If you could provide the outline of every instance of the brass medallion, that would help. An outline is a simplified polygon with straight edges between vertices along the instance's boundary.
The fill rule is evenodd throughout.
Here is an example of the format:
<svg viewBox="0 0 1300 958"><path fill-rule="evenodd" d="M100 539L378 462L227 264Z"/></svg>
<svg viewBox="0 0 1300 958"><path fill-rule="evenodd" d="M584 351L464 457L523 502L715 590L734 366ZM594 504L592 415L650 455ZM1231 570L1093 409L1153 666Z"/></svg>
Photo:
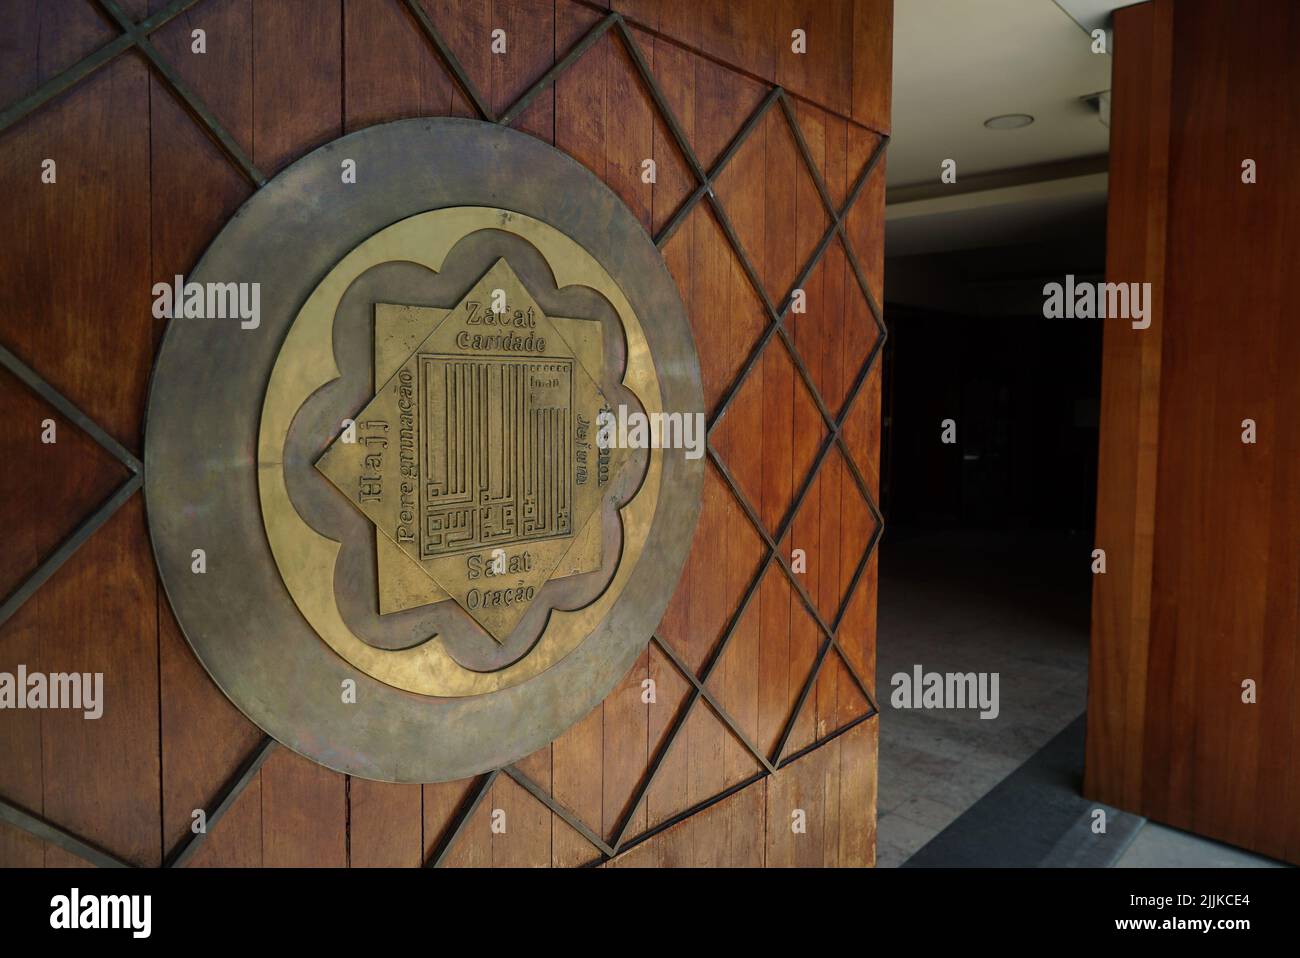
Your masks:
<svg viewBox="0 0 1300 958"><path fill-rule="evenodd" d="M595 422L607 402L598 385L604 366L600 323L546 317L502 258L452 310L379 303L375 305L375 382L383 384L356 419L356 437L336 439L315 466L375 524L380 613L388 613L451 598L498 643L513 630L545 581L599 569L601 552L597 507L614 471L596 467ZM585 364L566 340L576 342L588 358ZM497 290L502 298L499 313L489 303Z"/></svg>
<svg viewBox="0 0 1300 958"><path fill-rule="evenodd" d="M596 417L611 405L603 389L615 387L648 411L659 409L658 389L639 321L617 285L590 255L541 221L499 209L455 207L416 215L382 231L349 254L321 283L295 319L269 382L259 443L262 512L280 573L303 614L327 643L357 668L398 689L438 696L472 696L520 683L548 667L582 641L591 614L524 616L539 603L549 612L573 598L573 589L546 588L550 582L589 574L619 589L612 562L605 570L605 526L615 526L619 559L639 557L651 507L631 502L658 489L660 452L596 448ZM338 405L349 426L334 437L315 435L309 449L325 444L313 471L284 469L291 418L316 391L340 376L332 351L343 292L395 255L456 281L444 259L463 239L489 230L514 237L556 277L570 275L604 297L615 322L547 315L503 256L479 276L470 264L465 292L446 307L362 301L373 322L370 398L357 410ZM339 564L339 541L316 528L292 502L291 476L303 487L319 481L322 475L365 519L375 553L374 587L368 593L378 617L446 603L439 628L397 650L365 639L341 612L337 576L320 575L318 570ZM584 590L593 601L601 594L590 582ZM364 591L365 577L344 586ZM499 647L483 657L484 641Z"/></svg>
<svg viewBox="0 0 1300 958"><path fill-rule="evenodd" d="M681 302L653 243L618 199L583 167L537 140L490 124L444 119L402 121L351 134L292 165L251 199L214 242L190 280L261 283L262 317L257 327L178 319L169 324L151 390L146 449L148 514L159 565L178 619L204 665L236 704L274 737L321 763L359 776L397 781L436 781L499 767L542 746L600 702L647 643L677 582L699 508L703 464L674 449L601 448L597 420L615 410L701 412L698 366ZM338 157L353 158L369 175L339 186ZM209 574L190 575L187 557L194 546L207 550Z"/></svg>

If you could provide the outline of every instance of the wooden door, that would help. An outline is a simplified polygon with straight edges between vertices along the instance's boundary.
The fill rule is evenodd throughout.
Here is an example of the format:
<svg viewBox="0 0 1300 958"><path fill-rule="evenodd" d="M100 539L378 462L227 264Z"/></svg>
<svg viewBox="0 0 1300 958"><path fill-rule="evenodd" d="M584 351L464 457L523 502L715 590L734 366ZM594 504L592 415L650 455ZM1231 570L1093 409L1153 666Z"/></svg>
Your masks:
<svg viewBox="0 0 1300 958"><path fill-rule="evenodd" d="M1300 270L1300 188L1289 170L1300 147L1300 126L1292 92L1300 85L1300 7L1268 0L1209 0L1195 4L1159 0L1117 11L1107 280L1152 282L1154 308L1149 329L1108 323L1105 333L1097 544L1108 551L1108 572L1094 586L1086 788L1089 796L1172 825L1293 862L1300 862L1300 399L1300 349L1291 284Z"/></svg>
<svg viewBox="0 0 1300 958"><path fill-rule="evenodd" d="M121 860L133 865L291 865L870 864L874 859L876 740L874 689L880 326L884 163L890 76L891 0L592 3L569 0L350 0L335 2L224 0L7 3L0 49L0 249L0 438L0 594L9 595L0 624L0 670L103 672L103 718L50 710L0 712L0 864L32 866ZM460 115L507 122L577 157L619 194L659 243L693 321L713 430L701 521L686 570L653 643L608 700L549 746L511 767L473 780L413 787L346 778L269 742L217 690L185 643L156 579L138 482L145 389L163 322L151 317L151 284L187 272L240 203L290 161L342 134L382 121L417 115ZM792 30L805 30L807 54L792 51ZM789 311L795 288L805 291L806 312ZM505 53L492 53L493 31L504 30ZM192 833L196 810L207 814L207 832ZM144 21L134 45L121 28Z"/></svg>

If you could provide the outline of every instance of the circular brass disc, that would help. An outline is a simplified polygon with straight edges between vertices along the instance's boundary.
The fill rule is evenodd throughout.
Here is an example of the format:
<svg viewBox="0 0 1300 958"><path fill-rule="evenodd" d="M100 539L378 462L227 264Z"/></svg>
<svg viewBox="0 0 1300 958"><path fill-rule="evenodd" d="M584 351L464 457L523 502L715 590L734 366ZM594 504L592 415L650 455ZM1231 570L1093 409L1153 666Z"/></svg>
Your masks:
<svg viewBox="0 0 1300 958"><path fill-rule="evenodd" d="M260 323L245 330L237 318L176 318L169 323L154 369L147 414L145 492L151 536L163 584L187 639L214 680L247 716L277 740L321 764L360 777L399 782L454 780L508 764L546 744L600 703L635 661L656 628L682 569L698 515L704 467L681 449L644 450L601 462L600 485L567 466L548 481L550 514L517 518L514 507L491 507L530 535L526 549L511 539L511 562L548 558L550 576L513 580L532 605L490 615L447 570L464 566L474 554L439 531L395 536L388 514L370 510L364 469L389 462L339 440L339 408L366 428L376 449L386 403L407 382L451 387L451 368L469 367L484 395L512 375L524 384L519 415L542 416L541 434L572 458L593 409L621 404L650 413L704 413L698 361L680 296L653 242L622 202L587 169L538 139L492 124L442 117L401 121L365 129L325 145L284 170L249 200L214 240L187 282L260 284ZM461 357L449 344L472 341L452 327L477 309L470 301L495 284L530 306L526 329L552 343L531 366L495 354ZM428 448L457 445L450 425L436 439L420 436L420 487L432 490ZM535 452L509 475L543 475L556 457ZM499 445L505 416L500 403L477 416ZM421 329L398 349L380 334L408 321ZM485 549L489 534L502 535L495 517L472 546ZM342 182L343 161L356 161L356 182ZM442 406L420 406L430 423L446 413ZM204 550L206 572L193 572L195 549Z"/></svg>

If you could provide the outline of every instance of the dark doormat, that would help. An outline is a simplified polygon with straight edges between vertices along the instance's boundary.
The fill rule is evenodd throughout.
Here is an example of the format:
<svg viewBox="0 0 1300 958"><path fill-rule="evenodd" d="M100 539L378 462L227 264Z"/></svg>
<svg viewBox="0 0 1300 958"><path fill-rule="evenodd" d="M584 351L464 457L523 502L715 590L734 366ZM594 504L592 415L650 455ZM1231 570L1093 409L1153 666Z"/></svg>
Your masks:
<svg viewBox="0 0 1300 958"><path fill-rule="evenodd" d="M906 861L901 867L1109 867L1120 857L1146 819L1081 797L1084 761L1085 715L1080 716ZM1098 808L1105 812L1105 833L1094 833L1095 812Z"/></svg>

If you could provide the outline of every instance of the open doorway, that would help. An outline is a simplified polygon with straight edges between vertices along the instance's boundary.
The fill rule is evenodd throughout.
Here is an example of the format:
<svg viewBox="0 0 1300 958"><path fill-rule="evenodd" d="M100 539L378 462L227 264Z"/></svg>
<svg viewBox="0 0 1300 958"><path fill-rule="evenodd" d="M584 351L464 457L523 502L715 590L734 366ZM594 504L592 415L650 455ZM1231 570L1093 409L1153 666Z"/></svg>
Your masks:
<svg viewBox="0 0 1300 958"><path fill-rule="evenodd" d="M890 337L884 353L881 504L887 527L880 546L878 677L881 722L878 865L929 864L1029 864L988 847L983 861L945 861L934 840L1061 734L1073 729L1080 746L1086 702L1102 338L1100 319L1045 319L1043 288L1070 275L1079 283L1101 281L1105 265L1107 148L1105 93L1109 87L1109 57L1093 55L1078 24L1053 3L974 4L926 0L895 4L895 89L887 200L885 310Z"/></svg>
<svg viewBox="0 0 1300 958"><path fill-rule="evenodd" d="M877 672L881 714L877 861L880 866L1269 866L1275 862L1082 797L1093 584L1106 565L1095 536L1103 338L1117 328L1088 309L1056 308L1106 279L1111 57L1108 11L1128 4L1087 0L988 0L901 0L895 4L893 128L887 179L884 300L890 338L883 354L881 492L885 531L880 543ZM1117 223L1111 234L1117 252L1132 239L1132 223Z"/></svg>
<svg viewBox="0 0 1300 958"><path fill-rule="evenodd" d="M886 305L891 334L885 355L882 505L888 528L881 544L878 669L882 711L879 861L899 865L1085 712L1101 354L1101 323L1097 320L1050 321L1022 311L1008 291L1045 282L1029 273L1015 279L996 278L997 263L1025 262L1032 254L1021 247L921 256L951 273L974 294L966 311L949 311L905 291ZM968 676L977 675L975 702L926 701L927 674ZM890 677L907 674L912 702L900 701ZM895 270L928 265L902 258ZM1071 252L1058 248L1063 273ZM1049 267L1044 247L1031 253ZM1101 237L1091 236L1099 256Z"/></svg>

